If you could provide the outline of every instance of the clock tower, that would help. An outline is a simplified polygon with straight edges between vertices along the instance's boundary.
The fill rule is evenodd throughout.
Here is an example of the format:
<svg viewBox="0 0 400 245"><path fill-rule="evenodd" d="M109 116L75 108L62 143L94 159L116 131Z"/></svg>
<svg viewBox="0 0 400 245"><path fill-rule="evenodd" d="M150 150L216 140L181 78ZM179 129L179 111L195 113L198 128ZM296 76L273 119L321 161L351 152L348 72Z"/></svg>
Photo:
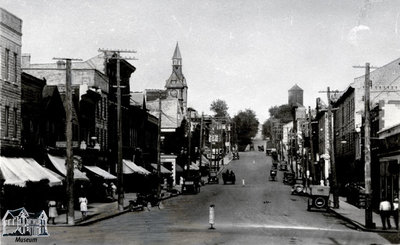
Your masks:
<svg viewBox="0 0 400 245"><path fill-rule="evenodd" d="M172 59L172 73L169 78L166 82L165 89L166 87L168 98L177 98L179 101L181 109L184 115L186 115L187 109L187 92L188 88L186 82L186 80L182 72L182 59L179 48L178 44L177 42L176 46Z"/></svg>

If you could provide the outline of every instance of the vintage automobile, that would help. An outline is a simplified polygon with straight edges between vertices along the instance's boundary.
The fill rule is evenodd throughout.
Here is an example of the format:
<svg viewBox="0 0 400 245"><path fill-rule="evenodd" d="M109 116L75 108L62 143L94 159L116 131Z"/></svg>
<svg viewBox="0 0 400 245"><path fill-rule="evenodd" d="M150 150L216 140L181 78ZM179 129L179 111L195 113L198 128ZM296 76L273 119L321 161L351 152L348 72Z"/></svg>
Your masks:
<svg viewBox="0 0 400 245"><path fill-rule="evenodd" d="M238 151L234 151L233 154L233 160L236 160L240 158L239 156L239 152Z"/></svg>
<svg viewBox="0 0 400 245"><path fill-rule="evenodd" d="M232 184L235 184L236 178L234 172L232 171L227 170L227 171L222 173L223 183L225 184L229 182Z"/></svg>
<svg viewBox="0 0 400 245"><path fill-rule="evenodd" d="M328 211L329 207L328 202L329 201L330 187L328 186L314 185L310 185L310 194L308 199L307 208L308 211L311 211L311 209L315 209Z"/></svg>
<svg viewBox="0 0 400 245"><path fill-rule="evenodd" d="M279 170L282 171L288 171L288 166L286 162L281 162L279 165Z"/></svg>
<svg viewBox="0 0 400 245"><path fill-rule="evenodd" d="M272 168L270 171L270 173L269 180L272 181L276 181L277 175L277 170L276 168Z"/></svg>
<svg viewBox="0 0 400 245"><path fill-rule="evenodd" d="M293 185L295 182L295 174L292 172L284 172L283 181L283 183L289 185Z"/></svg>
<svg viewBox="0 0 400 245"><path fill-rule="evenodd" d="M291 194L294 195L303 195L307 194L306 191L305 187L303 183L303 179L295 179L295 182L293 186L292 185L292 190Z"/></svg>
<svg viewBox="0 0 400 245"><path fill-rule="evenodd" d="M183 178L182 189L181 193L189 193L196 194L200 192L201 180L201 176L199 171L188 171Z"/></svg>
<svg viewBox="0 0 400 245"><path fill-rule="evenodd" d="M218 184L219 182L218 173L216 169L210 169L208 179L208 183L210 184L215 183L213 184Z"/></svg>

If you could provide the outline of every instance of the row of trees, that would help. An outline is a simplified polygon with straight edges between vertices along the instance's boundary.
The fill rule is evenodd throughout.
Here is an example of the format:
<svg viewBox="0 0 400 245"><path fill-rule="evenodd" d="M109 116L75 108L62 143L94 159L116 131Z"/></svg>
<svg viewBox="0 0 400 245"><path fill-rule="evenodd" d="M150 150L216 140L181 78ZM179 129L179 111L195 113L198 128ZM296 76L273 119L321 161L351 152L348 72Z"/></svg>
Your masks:
<svg viewBox="0 0 400 245"><path fill-rule="evenodd" d="M239 111L237 115L232 118L232 127L234 138L234 143L238 144L239 148L243 148L247 145L251 143L252 138L257 134L258 130L259 121L257 120L256 115L254 111L250 109L246 109L243 111ZM214 117L229 117L228 111L228 107L225 101L218 99L213 101L209 109L214 112Z"/></svg>

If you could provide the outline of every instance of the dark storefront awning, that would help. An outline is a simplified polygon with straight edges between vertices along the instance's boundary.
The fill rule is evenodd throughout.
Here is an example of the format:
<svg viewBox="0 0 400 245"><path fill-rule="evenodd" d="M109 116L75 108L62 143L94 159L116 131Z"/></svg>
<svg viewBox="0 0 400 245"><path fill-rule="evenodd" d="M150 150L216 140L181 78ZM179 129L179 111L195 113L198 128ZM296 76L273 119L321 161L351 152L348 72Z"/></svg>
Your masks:
<svg viewBox="0 0 400 245"><path fill-rule="evenodd" d="M117 179L117 177L100 168L96 166L84 166L86 169L99 176L107 180L112 180Z"/></svg>

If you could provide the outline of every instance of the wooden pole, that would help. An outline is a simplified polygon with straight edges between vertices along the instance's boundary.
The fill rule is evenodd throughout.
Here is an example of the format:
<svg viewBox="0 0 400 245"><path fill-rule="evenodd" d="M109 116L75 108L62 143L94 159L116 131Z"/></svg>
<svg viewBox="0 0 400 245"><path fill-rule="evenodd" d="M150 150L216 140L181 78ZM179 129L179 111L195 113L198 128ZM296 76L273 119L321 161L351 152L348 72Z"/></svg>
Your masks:
<svg viewBox="0 0 400 245"><path fill-rule="evenodd" d="M117 164L118 186L118 210L121 211L123 210L124 199L123 178L122 152L122 121L121 100L121 88L120 81L121 83L120 72L120 56L118 52L117 51L116 68L117 92L117 126L118 148L118 160Z"/></svg>
<svg viewBox="0 0 400 245"><path fill-rule="evenodd" d="M70 226L75 224L74 207L74 168L72 146L72 103L71 80L71 59L66 59L66 155L67 177L66 186L67 190L68 202L67 209L68 207L67 222Z"/></svg>
<svg viewBox="0 0 400 245"><path fill-rule="evenodd" d="M339 201L337 184L336 173L336 168L334 152L334 144L332 130L332 110L330 94L330 89L328 86L327 90L328 104L328 120L329 150L329 154L331 166L330 186L331 186L333 197L333 208L339 208Z"/></svg>
<svg viewBox="0 0 400 245"><path fill-rule="evenodd" d="M365 71L365 81L364 85L365 89L365 94L364 99L365 105L364 116L365 114L364 131L364 150L365 164L364 168L365 178L365 190L366 200L365 217L365 221L366 227L373 227L372 220L373 222L371 203L371 160L370 137L370 85L371 87L370 80L370 64L366 62Z"/></svg>
<svg viewBox="0 0 400 245"><path fill-rule="evenodd" d="M202 112L201 122L200 127L200 135L199 150L200 156L199 163L199 167L203 166L202 165L203 148L203 123L204 113Z"/></svg>
<svg viewBox="0 0 400 245"><path fill-rule="evenodd" d="M309 125L309 139L310 145L311 163L311 172L312 182L315 183L315 164L314 150L312 137L313 137L312 125L311 121L312 122L311 108L309 105L309 117L308 121ZM307 160L308 162L308 157Z"/></svg>
<svg viewBox="0 0 400 245"><path fill-rule="evenodd" d="M158 131L157 150L157 179L158 183L157 188L157 197L160 198L161 194L161 185L160 181L161 177L161 118L162 114L161 99L161 93L159 90L159 110L158 127Z"/></svg>

